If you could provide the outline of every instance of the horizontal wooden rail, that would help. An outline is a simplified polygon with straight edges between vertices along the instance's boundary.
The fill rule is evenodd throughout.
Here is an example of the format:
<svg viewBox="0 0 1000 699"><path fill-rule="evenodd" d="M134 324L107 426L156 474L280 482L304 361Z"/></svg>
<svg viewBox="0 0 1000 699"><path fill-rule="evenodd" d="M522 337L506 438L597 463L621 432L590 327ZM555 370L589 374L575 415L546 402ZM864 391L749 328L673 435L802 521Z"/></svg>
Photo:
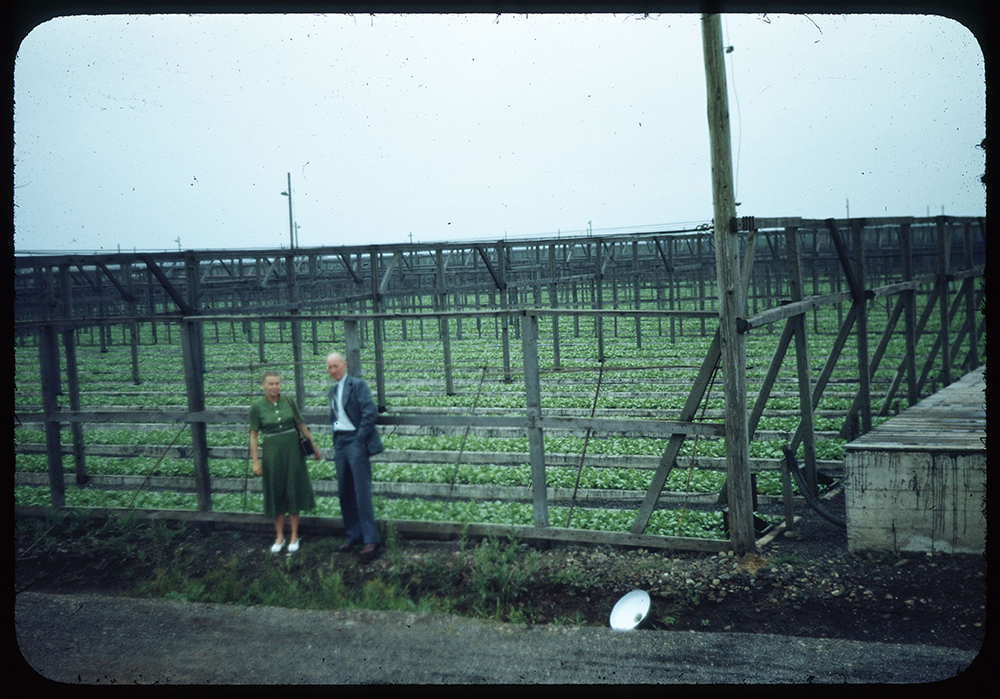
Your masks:
<svg viewBox="0 0 1000 699"><path fill-rule="evenodd" d="M933 274L927 274L909 281L905 281L887 285L868 290L867 295L868 298L880 298L898 294L907 291L919 289L921 286L933 284L937 281L937 275Z"/></svg>
<svg viewBox="0 0 1000 699"><path fill-rule="evenodd" d="M719 437L724 436L724 426L716 423L699 423L663 420L590 418L584 417L550 417L545 415L533 419L533 425L546 430L550 429L607 433L627 433L651 437L667 438L674 434L697 435ZM501 427L524 428L531 426L529 419L525 416L504 417L500 416L470 416L454 415L438 417L427 416L381 415L376 424L389 425L445 425L463 427Z"/></svg>
<svg viewBox="0 0 1000 699"><path fill-rule="evenodd" d="M461 465L521 466L528 463L528 452L520 451L486 452L482 451L402 450L389 449L371 458L372 462L441 465L453 467L461 456ZM188 459L192 457L192 447L188 445L165 448L161 445L86 445L85 450L86 456L133 457L158 457ZM657 469L661 457L643 454L585 454L585 466L600 468L624 468L650 470ZM684 467L707 470L726 470L726 457L697 457L681 456ZM565 467L578 467L581 459L579 453L562 453L546 452L544 459L546 468ZM247 459L247 447L220 446L207 448L209 459ZM780 470L784 458L750 458L750 471L771 471ZM46 445L41 443L28 443L17 446L18 454L46 454ZM843 462L818 460L817 464L826 472L840 473ZM327 461L333 459L333 449L320 447ZM61 446L60 455L72 455L72 446Z"/></svg>
<svg viewBox="0 0 1000 699"><path fill-rule="evenodd" d="M761 312L745 319L737 318L737 332L745 333L752 329L762 327L787 318L805 313L812 310L816 310L823 306L852 300L852 293L848 291L811 297L798 302L791 303Z"/></svg>
<svg viewBox="0 0 1000 699"><path fill-rule="evenodd" d="M513 317L518 316L601 318L606 317L623 317L659 319L680 318L710 319L719 317L716 311L677 310L534 308L420 312L405 313L397 312L357 314L347 313L335 313L313 314L288 312L284 313L260 313L258 308L252 307L246 313L236 310L226 315L197 315L163 314L74 319L60 318L24 320L15 320L15 329L26 329L42 327L53 327L60 331L79 328L155 322L179 323L184 322L201 323L222 322L267 322L296 321L353 322L403 320ZM308 302L301 302L298 306L306 306Z"/></svg>
<svg viewBox="0 0 1000 699"><path fill-rule="evenodd" d="M809 297L801 301L789 303L763 311L747 318L737 318L737 330L742 333L758 328L829 305L853 300L852 292L847 291ZM923 286L934 283L939 279L937 274L929 274L907 281L899 282L865 290L864 297L869 300L895 295L910 290L916 290ZM949 279L954 280L982 276L984 266L980 265L969 269L948 274Z"/></svg>
<svg viewBox="0 0 1000 699"><path fill-rule="evenodd" d="M574 543L647 548L651 550L678 550L722 552L731 550L730 541L687 537L674 537L547 527L405 520L392 520L388 523L403 537L430 540L454 540L462 537L473 540L494 537L512 537L524 543ZM213 511L160 510L113 508L85 508L93 518L134 517L140 520L173 521L194 526L205 526L213 529L266 531L273 528L272 522L259 515ZM300 524L316 535L341 536L345 533L342 518L301 515ZM15 506L15 517L46 517L51 508L28 506Z"/></svg>
<svg viewBox="0 0 1000 699"><path fill-rule="evenodd" d="M511 502L531 502L532 494L530 486L420 482L388 482L375 480L372 484L372 495L394 498L454 499L464 501L471 499ZM132 490L143 488L191 493L195 491L193 477L174 476L110 475L89 475L87 488L110 490ZM634 506L641 502L645 494L644 490L605 489L558 487L548 486L546 497L552 503L572 502L626 505ZM237 477L216 477L212 479L213 493L245 492L258 494L262 492L261 479L251 476L247 478ZM689 493L665 491L661 496L661 503L715 504L718 492L693 492ZM17 472L15 476L14 485L41 487L48 484L47 474ZM337 494L337 481L330 479L312 479L312 487L317 496L332 496ZM73 486L74 476L66 473L64 480L66 485Z"/></svg>
<svg viewBox="0 0 1000 699"><path fill-rule="evenodd" d="M719 437L724 435L724 426L717 423L701 423L648 419L620 419L542 416L534 419L534 426L544 429L557 429L583 432L587 430L603 433L621 433L664 438L677 434ZM183 411L132 411L58 412L48 417L42 413L21 415L22 422L31 423L146 423L150 422L224 424L244 424L248 418L248 410L206 411L188 413ZM377 425L403 425L426 426L527 428L532 425L526 416L424 415L383 415L377 418ZM328 420L328 412L304 410L303 415L307 423L322 424Z"/></svg>

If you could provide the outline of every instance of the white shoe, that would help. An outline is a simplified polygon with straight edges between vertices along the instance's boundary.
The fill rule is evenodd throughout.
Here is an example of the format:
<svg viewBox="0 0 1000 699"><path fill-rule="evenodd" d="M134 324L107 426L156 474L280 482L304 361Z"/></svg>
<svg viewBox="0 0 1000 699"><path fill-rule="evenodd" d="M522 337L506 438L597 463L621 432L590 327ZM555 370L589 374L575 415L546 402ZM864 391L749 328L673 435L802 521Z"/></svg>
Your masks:
<svg viewBox="0 0 1000 699"><path fill-rule="evenodd" d="M272 545L270 549L271 553L276 554L280 552L285 545L285 540L276 543Z"/></svg>
<svg viewBox="0 0 1000 699"><path fill-rule="evenodd" d="M288 548L288 553L291 554L297 552L299 549L301 539L297 539L293 542L289 543Z"/></svg>

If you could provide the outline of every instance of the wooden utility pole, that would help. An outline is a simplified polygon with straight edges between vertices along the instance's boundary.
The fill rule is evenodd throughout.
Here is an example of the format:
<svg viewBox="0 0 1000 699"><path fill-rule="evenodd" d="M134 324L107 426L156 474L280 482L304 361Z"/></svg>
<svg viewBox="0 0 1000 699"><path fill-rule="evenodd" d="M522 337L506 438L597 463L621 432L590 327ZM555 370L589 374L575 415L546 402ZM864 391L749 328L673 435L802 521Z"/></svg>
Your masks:
<svg viewBox="0 0 1000 699"><path fill-rule="evenodd" d="M730 542L736 556L756 551L749 458L749 439L747 425L746 370L746 352L744 335L737 331L737 319L746 313L745 293L741 280L738 241L732 225L735 219L735 202L727 92L721 24L719 14L705 14L702 19L702 32L707 91L707 105L710 139L714 226L719 304L721 357L725 399L725 426Z"/></svg>

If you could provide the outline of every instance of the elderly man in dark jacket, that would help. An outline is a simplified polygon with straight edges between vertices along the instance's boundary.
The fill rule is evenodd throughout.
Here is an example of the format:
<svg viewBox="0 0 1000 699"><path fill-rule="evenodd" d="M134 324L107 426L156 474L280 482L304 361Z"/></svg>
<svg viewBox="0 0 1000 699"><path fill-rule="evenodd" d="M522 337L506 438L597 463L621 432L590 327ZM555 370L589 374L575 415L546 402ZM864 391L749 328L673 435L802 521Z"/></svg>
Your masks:
<svg viewBox="0 0 1000 699"><path fill-rule="evenodd" d="M377 411L370 389L364 380L347 374L347 363L343 355L335 352L326 357L328 374L335 382L328 394L330 417L334 438L334 456L338 485L338 492L347 540L339 549L346 552L363 543L360 555L367 557L375 555L381 541L376 527L372 498L370 456L382 452L384 448L375 426Z"/></svg>

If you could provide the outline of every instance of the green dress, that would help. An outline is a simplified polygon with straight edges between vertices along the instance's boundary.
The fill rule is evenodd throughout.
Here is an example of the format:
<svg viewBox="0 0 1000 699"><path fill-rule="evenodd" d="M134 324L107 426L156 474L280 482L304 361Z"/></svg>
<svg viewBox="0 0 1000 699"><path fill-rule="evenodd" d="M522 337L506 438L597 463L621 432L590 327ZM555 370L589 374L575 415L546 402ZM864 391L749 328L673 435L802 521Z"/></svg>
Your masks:
<svg viewBox="0 0 1000 699"><path fill-rule="evenodd" d="M252 403L250 414L250 430L257 430L261 465L265 515L273 519L283 513L296 514L302 511L314 509L316 503L304 456L300 451L293 410L285 396L281 394L277 404L273 404L265 396Z"/></svg>

